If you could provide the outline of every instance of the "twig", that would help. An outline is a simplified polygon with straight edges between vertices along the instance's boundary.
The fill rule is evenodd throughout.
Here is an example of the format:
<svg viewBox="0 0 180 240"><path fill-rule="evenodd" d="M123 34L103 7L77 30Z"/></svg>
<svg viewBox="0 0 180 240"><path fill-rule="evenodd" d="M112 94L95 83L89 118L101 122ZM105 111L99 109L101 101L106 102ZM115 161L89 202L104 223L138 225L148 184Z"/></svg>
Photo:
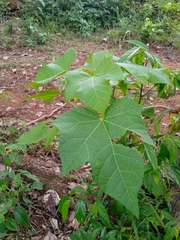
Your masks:
<svg viewBox="0 0 180 240"><path fill-rule="evenodd" d="M142 97L146 96L154 87L155 89L155 86L154 86L150 88L146 93L142 94Z"/></svg>
<svg viewBox="0 0 180 240"><path fill-rule="evenodd" d="M180 111L180 106L179 106L176 108L172 108L162 105L157 105L153 106L150 107L159 108L169 109L170 113L179 113Z"/></svg>

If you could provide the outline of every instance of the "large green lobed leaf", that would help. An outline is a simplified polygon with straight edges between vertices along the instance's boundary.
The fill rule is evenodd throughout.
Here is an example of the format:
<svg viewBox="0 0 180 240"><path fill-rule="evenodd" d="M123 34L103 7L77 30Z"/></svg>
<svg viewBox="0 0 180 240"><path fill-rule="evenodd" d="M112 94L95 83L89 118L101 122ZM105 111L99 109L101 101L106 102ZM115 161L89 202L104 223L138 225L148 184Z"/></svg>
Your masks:
<svg viewBox="0 0 180 240"><path fill-rule="evenodd" d="M36 76L34 81L39 84L46 84L54 78L63 74L67 72L67 71L75 59L76 55L75 50L73 49L69 49L71 50L66 51L63 56L62 56L58 59L52 63L45 65L43 65L41 69Z"/></svg>
<svg viewBox="0 0 180 240"><path fill-rule="evenodd" d="M112 93L112 89L110 81L116 81L124 79L123 73L120 67L112 61L112 56L109 56L108 52L102 52L91 55L86 64L80 69L74 70L69 72L64 75L65 81L66 79L67 85L65 90L65 94L66 102L76 96L86 105L90 108L104 115L105 111L108 106Z"/></svg>
<svg viewBox="0 0 180 240"><path fill-rule="evenodd" d="M102 150L100 150L95 159L92 167L93 169L93 175L96 182L101 188L105 192L123 204L127 208L137 216L138 216L138 210L137 193L141 185L144 171L143 164L140 153L134 149L129 148L122 145L118 145L113 143Z"/></svg>
<svg viewBox="0 0 180 240"><path fill-rule="evenodd" d="M112 58L112 54L107 50L104 50L106 51L102 51L93 53L90 54L86 62L83 67L83 68L87 69L92 72L93 71L95 71L96 70L98 65L100 64L103 59L108 58Z"/></svg>
<svg viewBox="0 0 180 240"><path fill-rule="evenodd" d="M68 101L75 96L77 96L79 100L81 100L84 104L102 114L104 114L105 111L109 103L111 97L112 91L112 89L110 83L102 76L93 76L88 73L82 71L82 70L78 69L70 72L65 75L65 78L67 82L67 86L65 90L65 95L66 101Z"/></svg>
<svg viewBox="0 0 180 240"><path fill-rule="evenodd" d="M58 117L53 124L60 129L60 141L59 145L60 151L60 155L63 167L62 172L63 175L69 171L79 167L86 162L90 162L92 166L94 178L102 189L109 195L113 197L119 201L137 216L138 216L138 211L137 194L142 182L143 172L143 162L140 154L137 150L126 147L119 144L115 144L111 139L123 136L127 130L135 132L140 135L144 142L154 145L146 130L144 124L141 119L141 112L142 108L135 101L128 97L124 97L115 101L106 111L104 118L99 117L98 114L91 111L85 108L76 108L69 111Z"/></svg>
<svg viewBox="0 0 180 240"><path fill-rule="evenodd" d="M172 85L172 83L170 79L167 74L168 69L157 69L144 66L141 66L137 64L129 63L124 63L118 62L117 64L122 67L138 80L140 82L144 84L148 82L153 83L151 84L156 84L160 83L165 84Z"/></svg>

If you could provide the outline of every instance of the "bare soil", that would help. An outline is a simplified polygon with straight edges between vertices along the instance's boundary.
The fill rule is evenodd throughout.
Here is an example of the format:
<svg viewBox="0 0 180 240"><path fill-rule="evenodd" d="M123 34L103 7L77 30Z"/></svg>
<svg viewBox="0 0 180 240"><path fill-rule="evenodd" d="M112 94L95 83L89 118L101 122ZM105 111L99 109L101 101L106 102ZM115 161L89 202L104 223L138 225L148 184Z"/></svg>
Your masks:
<svg viewBox="0 0 180 240"><path fill-rule="evenodd" d="M48 63L61 56L64 52L70 48L74 48L77 53L77 58L72 67L72 69L83 65L87 59L89 53L107 49L112 52L118 57L125 51L120 45L114 46L110 43L98 40L76 39L67 40L66 38L62 37L51 40L52 42L46 46L39 47L35 49L25 48L14 48L10 50L0 50L0 90L10 92L7 98L0 100L0 117L2 122L5 119L12 119L18 122L22 120L30 127L45 119L51 115L51 118L55 118L60 113L67 111L71 106L68 104L61 108L62 104L66 103L62 97L58 97L51 103L44 103L39 100L33 100L25 101L25 98L36 92L30 87L25 86L32 81L44 63ZM22 233L21 239L34 239L32 240L44 239L49 231L55 234L58 239L69 239L65 236L75 229L75 225L68 225L64 230L59 216L54 217L58 220L59 227L58 231L53 230L50 220L53 217L51 211L46 210L41 200L45 191L49 189L53 189L58 193L60 197L67 195L70 190L70 182L76 185L77 181L71 175L64 178L60 178L61 165L58 153L57 146L52 146L52 149L36 148L32 148L22 163L22 168L26 169L37 176L41 181L45 183L45 189L41 192L32 193L30 199L34 198L35 205L31 210L32 214L30 220L34 229L33 233L29 233L30 237L27 237L27 233ZM172 69L180 69L180 50L158 46L151 46L151 52L163 58L163 67L169 67ZM157 99L154 93L151 98L146 99L148 106L156 106L157 114L168 107L173 108L180 105L180 93L179 93L167 100ZM80 169L73 173L79 177L86 177L85 171ZM169 118L167 116L163 118L162 125L165 129L168 124ZM56 88L55 82L51 82L46 88Z"/></svg>

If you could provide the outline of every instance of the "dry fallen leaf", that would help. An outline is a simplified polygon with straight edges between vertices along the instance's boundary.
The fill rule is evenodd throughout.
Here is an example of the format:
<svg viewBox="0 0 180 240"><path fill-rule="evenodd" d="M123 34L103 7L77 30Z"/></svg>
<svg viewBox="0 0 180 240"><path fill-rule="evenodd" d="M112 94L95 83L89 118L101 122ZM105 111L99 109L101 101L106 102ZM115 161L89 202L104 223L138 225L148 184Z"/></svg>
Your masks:
<svg viewBox="0 0 180 240"><path fill-rule="evenodd" d="M55 216L57 214L56 207L58 204L60 200L60 198L57 192L53 190L49 190L45 192L47 193L43 196L43 201L45 205L48 208L49 212L53 215L51 216Z"/></svg>
<svg viewBox="0 0 180 240"><path fill-rule="evenodd" d="M36 237L31 237L31 240L41 240L42 238L42 236L34 236Z"/></svg>
<svg viewBox="0 0 180 240"><path fill-rule="evenodd" d="M17 69L12 69L12 72L15 73L17 72Z"/></svg>
<svg viewBox="0 0 180 240"><path fill-rule="evenodd" d="M51 218L50 221L52 227L56 235L57 234L58 234L60 230L59 228L58 221L57 219L53 218Z"/></svg>
<svg viewBox="0 0 180 240"><path fill-rule="evenodd" d="M41 117L43 113L44 112L37 112L36 115L37 117Z"/></svg>
<svg viewBox="0 0 180 240"><path fill-rule="evenodd" d="M10 111L12 108L11 107L7 107L6 110L6 111Z"/></svg>
<svg viewBox="0 0 180 240"><path fill-rule="evenodd" d="M5 56L4 55L3 60L8 60L9 58L9 56Z"/></svg>
<svg viewBox="0 0 180 240"><path fill-rule="evenodd" d="M48 234L45 236L44 240L57 240L57 238L54 234L49 231L48 230Z"/></svg>
<svg viewBox="0 0 180 240"><path fill-rule="evenodd" d="M67 225L67 229L71 229L76 230L79 228L79 223L76 219L75 216L75 211L71 211L69 217L69 224Z"/></svg>
<svg viewBox="0 0 180 240"><path fill-rule="evenodd" d="M86 190L87 189L87 185L83 184L81 184L74 182L68 182L68 188L71 190L78 186L84 188Z"/></svg>
<svg viewBox="0 0 180 240"><path fill-rule="evenodd" d="M60 168L58 167L56 167L55 172L56 173L60 174L61 172Z"/></svg>
<svg viewBox="0 0 180 240"><path fill-rule="evenodd" d="M45 204L48 202L48 199L51 194L53 198L56 206L57 206L60 200L59 194L55 191L51 189L49 189L49 191L48 189L43 197L43 200Z"/></svg>
<svg viewBox="0 0 180 240"><path fill-rule="evenodd" d="M108 38L103 38L101 41L101 43L107 43L108 42Z"/></svg>
<svg viewBox="0 0 180 240"><path fill-rule="evenodd" d="M7 171L12 172L12 168L8 166L3 165L5 164L0 164L0 172L5 170L9 170Z"/></svg>

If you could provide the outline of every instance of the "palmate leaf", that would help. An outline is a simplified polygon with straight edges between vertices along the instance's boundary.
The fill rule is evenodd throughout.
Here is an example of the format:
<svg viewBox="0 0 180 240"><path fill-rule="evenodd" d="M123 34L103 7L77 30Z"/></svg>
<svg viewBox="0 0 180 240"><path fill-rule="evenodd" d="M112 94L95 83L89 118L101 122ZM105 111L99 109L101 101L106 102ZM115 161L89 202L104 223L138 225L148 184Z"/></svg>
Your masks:
<svg viewBox="0 0 180 240"><path fill-rule="evenodd" d="M46 84L51 80L54 78L63 74L67 71L74 60L76 56L75 50L73 49L69 49L71 50L66 51L63 56L62 56L58 59L52 63L45 65L43 65L41 69L36 76L34 82L38 83L39 84Z"/></svg>
<svg viewBox="0 0 180 240"><path fill-rule="evenodd" d="M99 151L94 161L94 165L92 166L94 179L104 192L116 199L137 216L138 216L138 210L137 193L142 183L142 179L144 171L143 164L141 157L141 154L134 149L129 148L122 145L111 144L111 146L108 146L104 149Z"/></svg>
<svg viewBox="0 0 180 240"><path fill-rule="evenodd" d="M138 216L138 209L137 198L136 196L142 182L143 170L143 162L141 156L141 154L134 149L115 144L112 140L114 138L123 136L127 130L133 131L142 137L143 141L149 144L154 144L146 131L144 124L141 119L141 112L142 108L133 100L127 97L125 97L115 101L107 110L104 118L99 117L97 114L85 108L76 108L69 111L60 116L52 124L59 128L60 132L60 153L63 167L62 172L63 175L69 171L78 167L87 162L91 162L94 177L98 184L106 193L119 201L137 216Z"/></svg>
<svg viewBox="0 0 180 240"><path fill-rule="evenodd" d="M144 84L149 81L150 83L155 84L161 83L164 84L172 85L172 83L170 79L167 74L168 69L156 69L148 67L142 66L136 64L126 63L122 63L118 62L117 64L122 67L138 80L140 82Z"/></svg>
<svg viewBox="0 0 180 240"><path fill-rule="evenodd" d="M83 67L85 69L87 69L91 71L91 72L96 70L98 65L100 64L103 59L111 57L109 58L112 58L112 54L108 52L110 51L106 50L105 51L95 52L97 53L90 54L86 62Z"/></svg>
<svg viewBox="0 0 180 240"><path fill-rule="evenodd" d="M137 59L140 60L140 59L142 60L138 63L140 64L143 64L146 58L148 59L152 67L159 68L161 67L162 59L159 57L155 56L151 54L148 47L143 43L139 41L135 40L128 40L127 42L131 43L136 45L137 46L133 48L124 53L117 61L122 62L126 62L130 61L138 64Z"/></svg>
<svg viewBox="0 0 180 240"><path fill-rule="evenodd" d="M115 64L112 60L112 56L102 59L98 66L97 64L94 71L94 65L92 66L88 64L79 69L69 72L64 75L67 85L65 91L65 96L67 102L75 96L76 96L86 105L92 109L102 114L103 115L109 103L111 97L112 91L110 80L112 81L123 80L123 73L120 67Z"/></svg>
<svg viewBox="0 0 180 240"><path fill-rule="evenodd" d="M65 78L67 82L67 86L65 90L65 95L66 101L68 101L76 95L79 99L81 101L86 105L91 108L102 114L104 113L109 103L112 92L112 89L110 83L102 76L92 76L89 74L79 69L80 70L75 70L70 72L65 75Z"/></svg>

